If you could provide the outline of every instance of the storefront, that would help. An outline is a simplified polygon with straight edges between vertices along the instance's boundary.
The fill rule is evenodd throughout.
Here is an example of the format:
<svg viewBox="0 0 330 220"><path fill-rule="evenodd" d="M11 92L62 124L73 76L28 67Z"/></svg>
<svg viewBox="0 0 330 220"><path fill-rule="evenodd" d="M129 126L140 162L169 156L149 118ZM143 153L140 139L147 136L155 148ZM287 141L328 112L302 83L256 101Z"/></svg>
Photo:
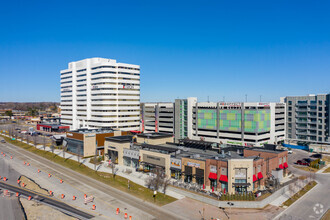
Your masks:
<svg viewBox="0 0 330 220"><path fill-rule="evenodd" d="M123 152L123 162L125 166L131 167L135 169L139 168L139 151L137 150L127 149L125 148Z"/></svg>
<svg viewBox="0 0 330 220"><path fill-rule="evenodd" d="M112 162L110 163L118 164L118 152L116 148L114 147L108 146L108 154L109 160Z"/></svg>
<svg viewBox="0 0 330 220"><path fill-rule="evenodd" d="M239 194L251 192L253 191L253 180L254 176L253 167L254 169L253 162L255 160L248 158L241 158L237 159L228 159L228 189L228 193L231 194L237 193ZM256 178L258 178L258 174L256 174ZM226 181L221 181L224 182Z"/></svg>
<svg viewBox="0 0 330 220"><path fill-rule="evenodd" d="M181 159L173 158L170 159L171 163L170 166L171 174L171 178L178 180L181 179L182 175L181 168Z"/></svg>
<svg viewBox="0 0 330 220"><path fill-rule="evenodd" d="M247 181L247 169L245 168L236 168L235 171L235 182L233 184L235 188L235 193L246 193L247 191L248 184Z"/></svg>
<svg viewBox="0 0 330 220"><path fill-rule="evenodd" d="M140 170L142 169L143 171L148 172L153 172L154 169L162 169L169 178L171 174L170 169L170 155L168 154L164 154L156 152L144 150L140 150L140 156L141 160L140 165Z"/></svg>
<svg viewBox="0 0 330 220"><path fill-rule="evenodd" d="M202 187L205 183L205 161L201 160L194 159L190 158L185 158L185 157L181 159L182 163L182 167L183 173L182 180L183 178L184 182L191 183L196 183Z"/></svg>
<svg viewBox="0 0 330 220"><path fill-rule="evenodd" d="M213 191L217 189L217 184L218 180L217 175L217 166L213 165L210 165L210 172L208 177L210 181L210 187L212 190Z"/></svg>

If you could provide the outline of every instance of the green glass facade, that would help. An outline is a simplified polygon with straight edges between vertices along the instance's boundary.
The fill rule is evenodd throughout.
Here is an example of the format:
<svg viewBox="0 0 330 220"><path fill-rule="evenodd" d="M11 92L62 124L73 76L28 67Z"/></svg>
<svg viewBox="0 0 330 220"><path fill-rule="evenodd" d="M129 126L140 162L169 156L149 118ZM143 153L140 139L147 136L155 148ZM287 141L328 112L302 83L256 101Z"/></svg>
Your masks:
<svg viewBox="0 0 330 220"><path fill-rule="evenodd" d="M245 110L244 114L245 114L244 118L245 118L244 124L245 128L245 132L249 132L258 133L270 131L270 110L268 109L264 110Z"/></svg>
<svg viewBox="0 0 330 220"><path fill-rule="evenodd" d="M204 129L217 130L217 120L219 120L219 130L228 131L235 131L240 132L242 129L242 114L240 109L228 110L219 110L219 117L217 117L217 109L198 109L198 129ZM244 132L258 133L270 131L270 112L269 108L264 110L245 110L244 115Z"/></svg>
<svg viewBox="0 0 330 220"><path fill-rule="evenodd" d="M216 130L217 126L216 124L217 116L216 112L217 113L216 109L210 109L212 110L206 109L198 109L198 128L203 129L207 129Z"/></svg>
<svg viewBox="0 0 330 220"><path fill-rule="evenodd" d="M232 131L241 131L241 111L239 110L220 110L219 113L219 119L220 117L219 126L219 130Z"/></svg>

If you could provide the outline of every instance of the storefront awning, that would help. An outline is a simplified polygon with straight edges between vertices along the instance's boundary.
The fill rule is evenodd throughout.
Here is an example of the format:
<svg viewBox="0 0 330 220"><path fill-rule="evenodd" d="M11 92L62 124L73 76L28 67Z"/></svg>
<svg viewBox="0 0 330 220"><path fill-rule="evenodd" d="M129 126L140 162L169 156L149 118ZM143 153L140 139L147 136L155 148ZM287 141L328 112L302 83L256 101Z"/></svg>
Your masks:
<svg viewBox="0 0 330 220"><path fill-rule="evenodd" d="M283 168L288 168L288 165L286 161L283 165L285 167Z"/></svg>
<svg viewBox="0 0 330 220"><path fill-rule="evenodd" d="M257 179L256 175L253 175L253 182L256 182L257 180Z"/></svg>
<svg viewBox="0 0 330 220"><path fill-rule="evenodd" d="M280 169L284 169L283 165L281 163L279 166Z"/></svg>
<svg viewBox="0 0 330 220"><path fill-rule="evenodd" d="M225 175L220 175L220 177L219 181L224 182L228 182L228 177Z"/></svg>
<svg viewBox="0 0 330 220"><path fill-rule="evenodd" d="M210 172L209 177L211 179L215 179L216 181L217 178L217 174L215 173Z"/></svg>
<svg viewBox="0 0 330 220"><path fill-rule="evenodd" d="M262 173L261 172L258 172L257 176L258 174L258 179L262 179L263 177Z"/></svg>

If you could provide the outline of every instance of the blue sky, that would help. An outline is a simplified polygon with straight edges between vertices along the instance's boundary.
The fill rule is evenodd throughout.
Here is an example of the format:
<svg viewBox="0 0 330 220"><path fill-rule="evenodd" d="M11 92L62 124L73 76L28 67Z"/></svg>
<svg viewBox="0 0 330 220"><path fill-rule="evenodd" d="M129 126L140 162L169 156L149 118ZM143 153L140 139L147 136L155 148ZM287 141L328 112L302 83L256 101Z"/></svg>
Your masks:
<svg viewBox="0 0 330 220"><path fill-rule="evenodd" d="M172 101L176 98L198 97L199 101L206 101L208 96L211 101L221 101L224 96L226 101L244 101L246 93L249 101L258 101L261 94L263 101L279 101L280 96L330 93L330 1L218 1L125 1L1 1L0 15L0 101L60 101L60 70L67 68L67 62L94 57L110 58L122 62L141 65L141 101Z"/></svg>

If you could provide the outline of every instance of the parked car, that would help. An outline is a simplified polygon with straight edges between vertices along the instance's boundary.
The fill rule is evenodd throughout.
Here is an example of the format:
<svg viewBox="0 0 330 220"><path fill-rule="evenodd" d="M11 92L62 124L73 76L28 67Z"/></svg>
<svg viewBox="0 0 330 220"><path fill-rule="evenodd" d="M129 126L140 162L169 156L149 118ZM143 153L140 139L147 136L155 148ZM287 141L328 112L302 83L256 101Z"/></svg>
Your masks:
<svg viewBox="0 0 330 220"><path fill-rule="evenodd" d="M292 150L288 150L288 154L292 154L294 152Z"/></svg>
<svg viewBox="0 0 330 220"><path fill-rule="evenodd" d="M298 160L296 163L296 164L301 165L309 166L309 162L308 162L304 160Z"/></svg>
<svg viewBox="0 0 330 220"><path fill-rule="evenodd" d="M309 157L315 158L322 159L322 154L314 154Z"/></svg>
<svg viewBox="0 0 330 220"><path fill-rule="evenodd" d="M309 163L311 163L313 160L309 158L303 158L303 160Z"/></svg>
<svg viewBox="0 0 330 220"><path fill-rule="evenodd" d="M3 139L2 138L1 143L5 143L7 142Z"/></svg>

